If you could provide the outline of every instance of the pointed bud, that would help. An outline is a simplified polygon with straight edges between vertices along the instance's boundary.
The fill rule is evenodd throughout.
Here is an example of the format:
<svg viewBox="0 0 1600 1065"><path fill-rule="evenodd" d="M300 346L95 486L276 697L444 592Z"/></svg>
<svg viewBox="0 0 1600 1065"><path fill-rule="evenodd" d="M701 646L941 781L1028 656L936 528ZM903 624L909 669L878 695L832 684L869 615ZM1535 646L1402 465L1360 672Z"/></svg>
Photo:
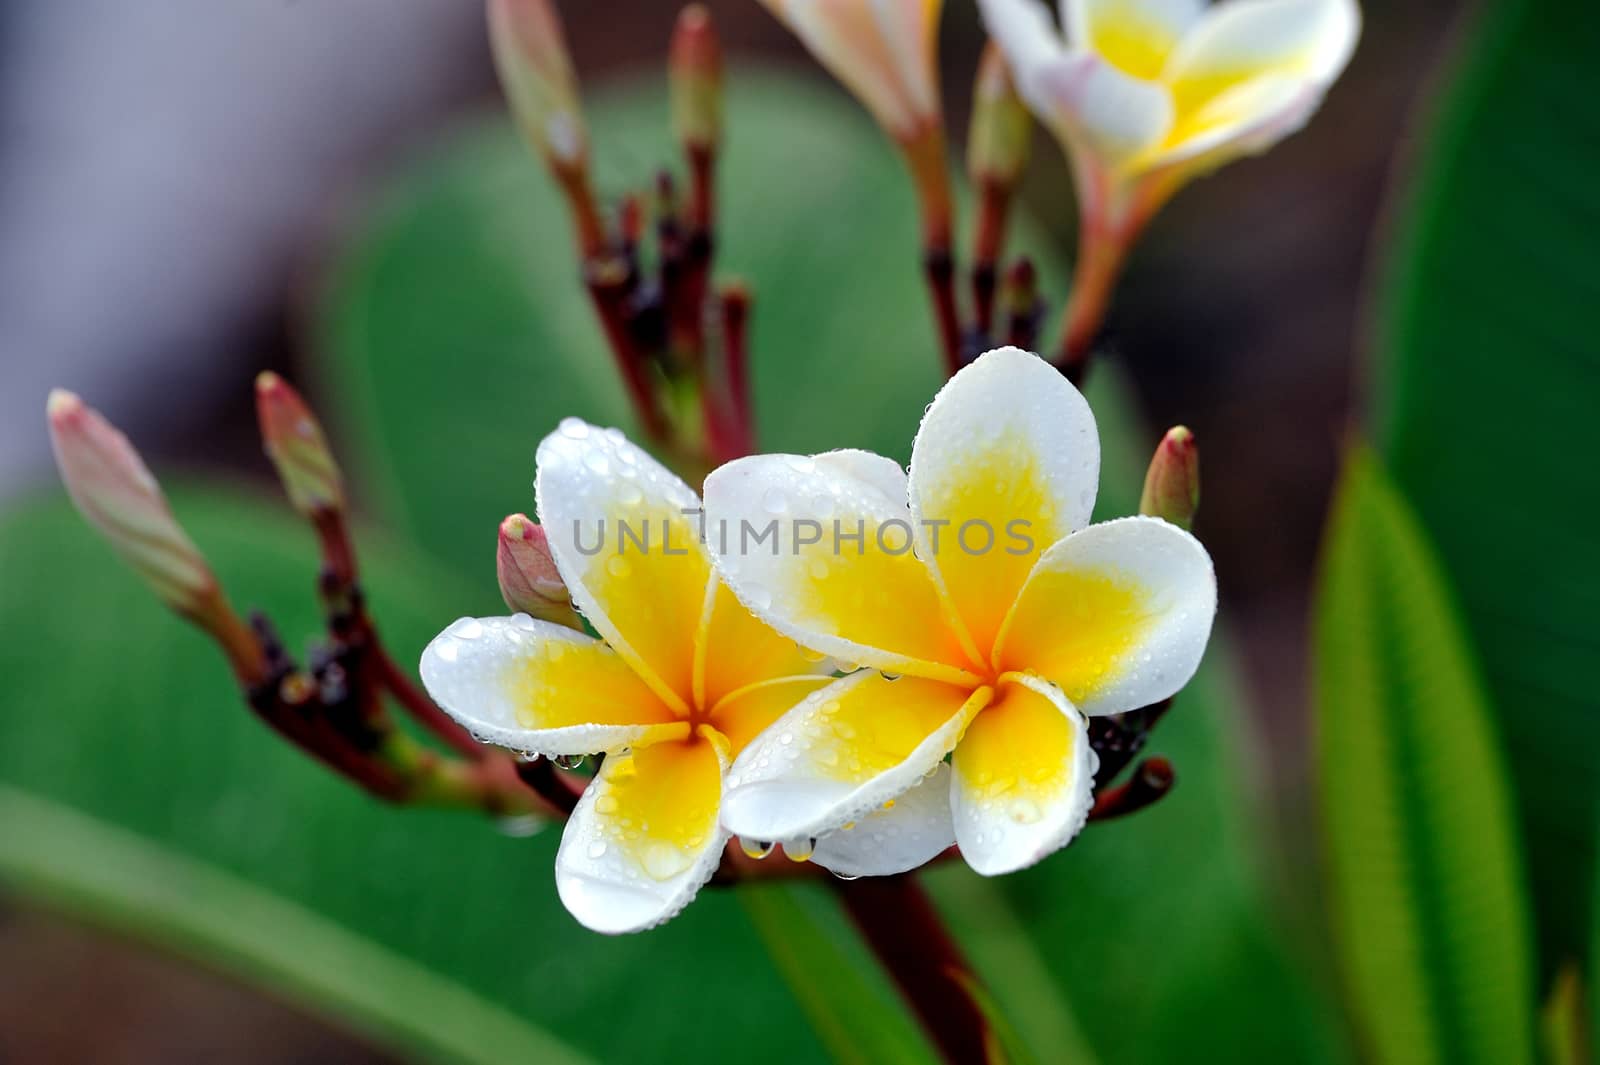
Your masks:
<svg viewBox="0 0 1600 1065"><path fill-rule="evenodd" d="M497 554L497 573L503 598L510 609L574 628L582 627L571 606L570 595L555 565L544 529L523 514L512 514L500 524Z"/></svg>
<svg viewBox="0 0 1600 1065"><path fill-rule="evenodd" d="M674 132L680 142L690 151L707 151L714 149L720 138L722 118L722 50L709 12L702 4L696 3L684 8L678 18L670 45L669 76Z"/></svg>
<svg viewBox="0 0 1600 1065"><path fill-rule="evenodd" d="M48 397L47 414L56 459L64 484L80 512L165 603L178 612L194 617L208 614L221 595L216 580L200 552L174 518L160 487L126 437L73 393L56 388Z"/></svg>
<svg viewBox="0 0 1600 1065"><path fill-rule="evenodd" d="M549 0L488 0L488 14L490 41L496 68L504 94L527 139L557 171L573 171L582 164L588 148L575 77L560 22Z"/></svg>
<svg viewBox="0 0 1600 1065"><path fill-rule="evenodd" d="M343 510L345 503L341 472L329 449L321 426L298 394L278 375L265 371L255 379L258 419L266 453L272 462L294 509L309 519L321 512Z"/></svg>
<svg viewBox="0 0 1600 1065"><path fill-rule="evenodd" d="M980 60L974 88L973 109L969 132L967 162L969 177L975 185L994 184L1009 189L1015 185L1027 163L1031 146L1032 118L1015 89L1000 49L991 41L985 48Z"/></svg>
<svg viewBox="0 0 1600 1065"><path fill-rule="evenodd" d="M1180 426L1169 430L1158 447L1147 474L1140 505L1140 514L1159 517L1185 529L1191 528L1199 503L1200 489L1197 445L1193 434L1186 427Z"/></svg>
<svg viewBox="0 0 1600 1065"><path fill-rule="evenodd" d="M804 44L813 55L870 110L885 130L897 141L908 144L942 122L935 66L940 0L761 0Z"/></svg>

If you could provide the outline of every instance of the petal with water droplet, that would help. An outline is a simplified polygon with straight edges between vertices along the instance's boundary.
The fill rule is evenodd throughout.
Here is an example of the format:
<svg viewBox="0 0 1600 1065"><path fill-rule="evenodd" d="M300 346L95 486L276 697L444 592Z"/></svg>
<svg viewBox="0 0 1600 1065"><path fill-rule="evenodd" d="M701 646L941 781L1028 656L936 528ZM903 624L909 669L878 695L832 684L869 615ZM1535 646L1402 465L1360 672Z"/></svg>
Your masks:
<svg viewBox="0 0 1600 1065"><path fill-rule="evenodd" d="M819 837L810 860L844 877L888 875L916 869L956 843L951 808L951 767L941 762L935 766L934 771L890 804L882 805L854 822L851 826Z"/></svg>
<svg viewBox="0 0 1600 1065"><path fill-rule="evenodd" d="M1158 518L1132 517L1090 526L1054 546L1041 558L1010 615L996 647L995 660L1003 671L1032 671L1056 683L1080 711L1091 716L1134 710L1173 695L1187 683L1198 667L1212 628L1218 596L1210 556L1192 535Z"/></svg>
<svg viewBox="0 0 1600 1065"><path fill-rule="evenodd" d="M425 688L449 715L481 740L523 753L556 756L601 753L649 740L685 735L688 727L642 682L624 660L601 642L561 625L518 615L456 621L430 643L421 657L420 672Z"/></svg>

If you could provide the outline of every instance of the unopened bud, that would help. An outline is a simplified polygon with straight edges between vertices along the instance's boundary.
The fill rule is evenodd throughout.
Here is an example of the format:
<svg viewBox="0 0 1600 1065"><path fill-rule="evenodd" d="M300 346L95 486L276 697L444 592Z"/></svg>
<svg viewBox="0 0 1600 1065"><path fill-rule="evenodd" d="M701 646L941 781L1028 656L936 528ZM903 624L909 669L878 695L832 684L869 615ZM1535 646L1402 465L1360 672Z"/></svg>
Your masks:
<svg viewBox="0 0 1600 1065"><path fill-rule="evenodd" d="M819 61L874 114L881 126L897 141L908 144L942 122L936 74L936 52L941 0L761 0L804 44Z"/></svg>
<svg viewBox="0 0 1600 1065"><path fill-rule="evenodd" d="M500 524L497 554L497 573L502 595L509 608L535 617L576 628L581 626L571 605L570 595L556 567L545 531L524 514L512 514Z"/></svg>
<svg viewBox="0 0 1600 1065"><path fill-rule="evenodd" d="M1197 444L1191 431L1181 425L1168 431L1159 445L1147 473L1140 505L1140 514L1159 517L1186 529L1190 528L1199 504L1200 488Z"/></svg>
<svg viewBox="0 0 1600 1065"><path fill-rule="evenodd" d="M181 613L198 618L210 614L221 596L214 575L199 551L175 519L158 484L125 436L73 393L56 388L48 397L47 414L54 451L63 482L80 512L167 605Z"/></svg>
<svg viewBox="0 0 1600 1065"><path fill-rule="evenodd" d="M323 512L343 509L345 502L341 472L330 451L320 424L295 390L276 374L264 371L255 379L258 419L265 449L295 510L308 518Z"/></svg>
<svg viewBox="0 0 1600 1065"><path fill-rule="evenodd" d="M968 174L974 184L992 183L1008 188L1015 185L1028 161L1031 143L1032 125L1031 116L1016 91L1000 49L991 41L982 53L976 77L967 153Z"/></svg>
<svg viewBox="0 0 1600 1065"><path fill-rule="evenodd" d="M720 137L722 118L722 50L709 12L702 4L696 3L684 8L678 17L670 46L669 71L673 125L678 140L689 150L707 151L714 148Z"/></svg>
<svg viewBox="0 0 1600 1065"><path fill-rule="evenodd" d="M560 22L549 0L488 0L489 33L494 62L505 95L528 140L558 171L575 169L585 157L587 144L575 77Z"/></svg>

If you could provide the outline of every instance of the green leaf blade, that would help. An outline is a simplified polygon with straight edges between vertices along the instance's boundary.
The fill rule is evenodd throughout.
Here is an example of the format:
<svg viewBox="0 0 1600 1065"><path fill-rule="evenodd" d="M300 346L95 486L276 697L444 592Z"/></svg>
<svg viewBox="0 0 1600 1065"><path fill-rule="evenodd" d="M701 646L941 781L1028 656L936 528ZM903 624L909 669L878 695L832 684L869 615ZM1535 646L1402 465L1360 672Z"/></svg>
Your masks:
<svg viewBox="0 0 1600 1065"><path fill-rule="evenodd" d="M1410 510L1369 453L1352 450L1332 513L1318 593L1314 678L1322 816L1328 853L1336 942L1356 1018L1378 1062L1509 1063L1532 1061L1534 985L1529 917L1507 777L1489 705L1437 559Z"/></svg>

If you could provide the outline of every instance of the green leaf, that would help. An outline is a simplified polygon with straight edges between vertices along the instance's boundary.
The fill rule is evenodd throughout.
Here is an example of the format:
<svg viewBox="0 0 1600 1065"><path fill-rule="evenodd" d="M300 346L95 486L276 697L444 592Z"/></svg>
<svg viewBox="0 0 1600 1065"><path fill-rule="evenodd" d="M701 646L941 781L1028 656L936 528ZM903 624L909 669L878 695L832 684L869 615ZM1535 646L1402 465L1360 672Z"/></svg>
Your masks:
<svg viewBox="0 0 1600 1065"><path fill-rule="evenodd" d="M18 893L166 944L271 986L317 1011L336 1015L397 1048L432 1059L477 1063L684 1060L739 1063L782 1031L784 1061L815 1062L825 1057L731 893L712 889L670 925L643 935L608 939L583 930L562 910L553 887L554 829L528 839L505 837L482 818L459 813L397 809L373 802L281 742L245 709L219 656L203 638L162 611L137 580L119 566L66 502L50 499L1 520L0 674L7 678L6 712L0 716L0 877ZM178 492L174 507L240 601L268 609L291 640L318 630L310 532L262 499ZM474 594L414 556L365 539L363 558L373 605L398 656L409 659L445 618L490 604Z"/></svg>
<svg viewBox="0 0 1600 1065"><path fill-rule="evenodd" d="M841 1065L935 1065L940 1059L916 1022L896 998L897 993L862 943L845 926L839 908L816 884L788 885L771 883L739 887L738 896L833 1060Z"/></svg>
<svg viewBox="0 0 1600 1065"><path fill-rule="evenodd" d="M539 165L503 122L470 131L402 177L379 201L370 226L336 267L320 324L327 391L350 414L340 425L362 459L355 484L381 487L375 502L433 555L472 574L483 595L493 595L489 548L499 518L530 505L535 443L566 414L614 424L623 419L623 401L581 289L561 205ZM1248 730L1238 690L1225 676L1226 641L1219 640L1207 669L1163 725L1154 748L1177 761L1180 788L1160 806L1127 822L1092 827L1066 853L980 892L980 903L945 887L961 870L935 877L935 896L958 929L997 1002L1042 1061L1063 1061L1061 1035L1118 1065L1204 1056L1313 1063L1338 1059L1329 1008L1308 985L1276 921L1261 878L1260 827L1253 818ZM915 213L901 165L858 107L807 82L735 69L729 75L728 146L720 189L719 269L755 285L754 374L763 447L804 452L859 445L905 459L922 410L939 386L937 349L917 267ZM588 111L606 190L645 186L659 161L673 159L658 88L625 86L591 94ZM1103 515L1130 513L1158 434L1138 427L1115 373L1098 373L1091 395L1105 436ZM1062 291L1062 272L1045 239L1024 225L1017 244L1036 255L1048 291ZM802 985L801 998L842 976L810 952Z"/></svg>
<svg viewBox="0 0 1600 1065"><path fill-rule="evenodd" d="M1314 689L1321 798L1337 947L1356 1018L1376 1061L1409 1065L1510 1065L1533 1060L1534 986L1528 912L1506 771L1488 701L1441 566L1416 518L1373 457L1360 448L1350 451L1332 512L1317 596Z"/></svg>
<svg viewBox="0 0 1600 1065"><path fill-rule="evenodd" d="M1397 483L1414 505L1456 587L1508 749L1537 906L1544 976L1586 951L1597 840L1593 812L1600 801L1600 691L1593 674L1600 657L1600 567L1600 479L1594 472L1594 418L1600 387L1600 331L1594 326L1600 284L1600 118L1592 104L1600 93L1600 17L1592 5L1497 0L1481 9L1425 135L1425 148L1393 214L1402 223L1388 263L1378 321L1377 420L1380 444Z"/></svg>

